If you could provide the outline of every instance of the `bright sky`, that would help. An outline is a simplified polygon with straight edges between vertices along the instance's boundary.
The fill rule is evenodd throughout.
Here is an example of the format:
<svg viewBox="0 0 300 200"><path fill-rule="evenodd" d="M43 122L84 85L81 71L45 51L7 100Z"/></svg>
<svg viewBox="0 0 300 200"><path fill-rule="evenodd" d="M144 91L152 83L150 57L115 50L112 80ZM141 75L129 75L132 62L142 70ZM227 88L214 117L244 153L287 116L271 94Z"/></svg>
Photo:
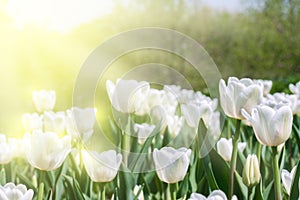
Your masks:
<svg viewBox="0 0 300 200"><path fill-rule="evenodd" d="M6 7L6 11L14 18L17 27L21 28L28 24L32 24L40 26L46 26L47 29L52 30L56 30L62 32L66 32L78 26L83 23L86 23L94 19L99 18L111 12L113 8L113 1L101 0L55 0L8 0L8 3Z"/></svg>
<svg viewBox="0 0 300 200"><path fill-rule="evenodd" d="M61 32L67 32L77 27L81 24L86 23L93 20L101 17L112 12L114 5L114 1L110 0L38 0L7 0L8 3L6 4L5 8L9 15L13 17L16 27L21 28L29 24L43 27L49 30L53 30ZM198 0L203 4L218 10L237 11L241 10L242 6L240 2L242 0ZM129 1L125 0L122 2L125 3Z"/></svg>

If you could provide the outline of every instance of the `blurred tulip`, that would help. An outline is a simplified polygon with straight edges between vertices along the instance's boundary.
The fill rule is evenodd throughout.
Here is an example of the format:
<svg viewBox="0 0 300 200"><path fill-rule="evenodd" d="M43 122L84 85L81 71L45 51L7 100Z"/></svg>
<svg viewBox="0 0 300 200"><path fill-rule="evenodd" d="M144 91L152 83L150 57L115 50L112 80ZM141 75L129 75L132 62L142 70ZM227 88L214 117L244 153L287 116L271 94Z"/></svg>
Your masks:
<svg viewBox="0 0 300 200"><path fill-rule="evenodd" d="M42 130L43 123L42 121L42 117L37 114L38 113L31 113L33 114L26 113L28 114L23 114L22 116L22 120L23 126L26 132L31 132L35 130Z"/></svg>
<svg viewBox="0 0 300 200"><path fill-rule="evenodd" d="M12 145L12 143L7 139L5 134L0 134L0 164L6 164L10 162L15 156L16 151L16 147Z"/></svg>
<svg viewBox="0 0 300 200"><path fill-rule="evenodd" d="M215 190L210 193L210 194L207 198L203 195L198 193L192 193L189 199L190 200L227 200L227 197L223 191L219 190ZM237 200L237 196L236 198L235 194L232 198L232 200Z"/></svg>
<svg viewBox="0 0 300 200"><path fill-rule="evenodd" d="M55 91L51 90L49 91L43 90L39 90L41 91L33 91L32 96L33 94L33 101L36 108L38 112L50 111L54 108L56 100L56 95Z"/></svg>
<svg viewBox="0 0 300 200"><path fill-rule="evenodd" d="M259 183L259 182L261 178L259 163L256 155L254 154L250 155L248 155L246 162L244 165L242 178L243 182L247 187L251 188Z"/></svg>
<svg viewBox="0 0 300 200"><path fill-rule="evenodd" d="M134 124L134 129L137 134L139 144L143 144L150 135L154 129L155 127L155 125L153 125L144 123L142 124Z"/></svg>
<svg viewBox="0 0 300 200"><path fill-rule="evenodd" d="M217 151L222 158L226 161L231 161L232 152L233 148L232 139L221 138L217 143ZM244 142L239 142L238 145L238 149L241 153L246 147L246 143Z"/></svg>
<svg viewBox="0 0 300 200"><path fill-rule="evenodd" d="M179 133L183 125L184 119L183 117L180 117L176 115L167 115L166 118L167 123L168 127L168 130L172 137L175 138Z"/></svg>
<svg viewBox="0 0 300 200"><path fill-rule="evenodd" d="M118 79L116 86L112 81L108 80L107 79L106 86L107 92L112 105L117 111L124 113L132 113L136 111L141 105L142 107L143 100L147 95L147 93L150 88L150 87L149 83L144 81L140 82L138 82L134 80L126 80Z"/></svg>
<svg viewBox="0 0 300 200"><path fill-rule="evenodd" d="M74 138L78 139L82 139L84 142L86 141L90 138L94 131L94 126L96 118L96 109L92 108L86 108L82 109L77 107L73 107L71 110L67 110L66 123L66 129L68 134Z"/></svg>
<svg viewBox="0 0 300 200"><path fill-rule="evenodd" d="M4 185L5 186L0 186L0 199L3 200L32 200L34 193L32 189L29 189L27 190L26 186L22 184L16 185L13 183L11 182Z"/></svg>
<svg viewBox="0 0 300 200"><path fill-rule="evenodd" d="M55 113L51 111L47 112L44 112L43 117L44 127L44 131L47 132L54 132L60 135L63 135L65 131L65 113L63 112L57 112Z"/></svg>
<svg viewBox="0 0 300 200"><path fill-rule="evenodd" d="M270 93L273 83L271 80L264 80L260 79L256 79L252 81L255 83L261 85L261 86L263 90L263 95L265 96Z"/></svg>
<svg viewBox="0 0 300 200"><path fill-rule="evenodd" d="M112 181L115 177L122 161L122 155L113 150L106 151L101 153L100 154L94 151L89 151L83 150L81 151L83 158L83 162L86 170L88 174L92 181L97 182L107 182Z"/></svg>
<svg viewBox="0 0 300 200"><path fill-rule="evenodd" d="M292 93L295 94L300 98L300 81L298 82L294 85L295 84L289 84L289 88Z"/></svg>
<svg viewBox="0 0 300 200"><path fill-rule="evenodd" d="M296 166L290 171L292 172L289 172L285 169L283 169L281 173L281 177L282 183L285 189L288 194L289 195L290 195L291 189L293 178L294 178L297 166Z"/></svg>
<svg viewBox="0 0 300 200"><path fill-rule="evenodd" d="M28 161L32 166L41 170L49 171L54 170L60 167L64 161L66 157L71 150L71 136L64 136L63 138L59 138L57 134L52 132L46 132L44 133L40 131L35 131L31 134L26 134L24 137L24 142L26 146L25 153Z"/></svg>
<svg viewBox="0 0 300 200"><path fill-rule="evenodd" d="M187 172L190 160L191 150L191 149L182 148L176 149L175 149L171 147L163 147L162 149L158 150L159 149L154 149L153 154L153 158L157 174L160 180L167 183L175 183L180 181L183 180Z"/></svg>
<svg viewBox="0 0 300 200"><path fill-rule="evenodd" d="M269 146L277 146L285 142L289 137L291 133L292 126L293 120L293 116L291 108L288 106L283 106L276 108L272 108L268 106L264 105L259 105L252 110L251 116L243 109L242 112L246 119L252 124L257 140L262 144Z"/></svg>
<svg viewBox="0 0 300 200"><path fill-rule="evenodd" d="M220 98L221 106L226 115L233 118L240 119L245 119L241 113L242 108L251 113L252 108L260 103L262 99L263 93L262 89L259 85L254 83L251 79L247 78L240 79L240 80L234 77L230 77L228 81L227 87L224 80L220 80L219 85Z"/></svg>

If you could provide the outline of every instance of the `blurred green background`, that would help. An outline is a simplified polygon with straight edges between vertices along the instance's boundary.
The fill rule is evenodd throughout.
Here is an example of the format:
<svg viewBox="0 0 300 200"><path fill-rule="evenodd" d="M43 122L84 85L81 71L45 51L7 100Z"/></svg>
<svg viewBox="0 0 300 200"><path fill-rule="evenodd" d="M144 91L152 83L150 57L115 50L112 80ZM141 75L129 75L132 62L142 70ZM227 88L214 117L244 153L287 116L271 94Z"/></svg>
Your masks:
<svg viewBox="0 0 300 200"><path fill-rule="evenodd" d="M196 40L205 48L217 65L224 79L230 76L272 79L274 83L273 92L286 90L288 83L300 81L300 0L261 0L241 1L239 9L219 9L208 7L205 1L195 0L164 0L125 1L115 0L108 6L103 2L102 12L106 14L94 17L68 29L66 18L80 18L81 11L89 14L89 10L75 10L71 16L62 14L64 10L68 11L68 5L58 4L60 12L54 7L49 12L49 17L55 17L63 29L47 27L48 20L42 20L43 12L34 13L35 5L27 6L32 16L26 18L24 14L19 10L23 5L13 4L11 0L0 0L0 74L0 100L0 132L15 136L23 136L21 120L22 113L35 111L30 93L34 90L45 89L54 89L57 93L57 102L55 110L64 110L72 106L72 94L77 75L82 64L91 52L102 42L116 34L127 30L144 27L161 27L176 30L185 34ZM202 90L205 86L200 77L194 75L194 70L188 63L174 55L163 52L150 50L130 53L116 61L100 82L97 98L107 102L107 96L103 87L106 78L114 80L133 67L144 63L155 62L165 64L172 67L188 78L194 87ZM106 117L106 107L102 109L100 105L98 116ZM16 5L20 6L17 10L13 10ZM39 25L30 21L39 21Z"/></svg>

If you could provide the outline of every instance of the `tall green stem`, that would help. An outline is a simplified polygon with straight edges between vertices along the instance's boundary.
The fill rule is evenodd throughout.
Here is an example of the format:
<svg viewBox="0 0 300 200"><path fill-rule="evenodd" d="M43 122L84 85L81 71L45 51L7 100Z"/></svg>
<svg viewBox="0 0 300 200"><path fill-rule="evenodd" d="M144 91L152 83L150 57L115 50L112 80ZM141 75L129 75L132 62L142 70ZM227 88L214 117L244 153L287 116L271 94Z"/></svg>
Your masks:
<svg viewBox="0 0 300 200"><path fill-rule="evenodd" d="M44 185L45 173L47 172L40 170L39 171L39 181L38 196L38 200L43 200L44 189Z"/></svg>
<svg viewBox="0 0 300 200"><path fill-rule="evenodd" d="M237 119L236 126L235 134L232 137L233 148L232 153L230 167L230 177L229 182L230 180L229 187L229 192L228 199L231 199L233 195L234 185L234 173L236 168L236 164L237 154L239 138L240 132L241 120Z"/></svg>
<svg viewBox="0 0 300 200"><path fill-rule="evenodd" d="M272 147L273 161L273 166L274 180L275 178L274 182L275 194L275 198L276 200L280 200L282 199L281 194L281 188L280 179L278 163L279 157L277 149L277 147Z"/></svg>
<svg viewBox="0 0 300 200"><path fill-rule="evenodd" d="M176 200L176 192L177 194L176 187L176 183L170 183L169 186L170 190L170 194L171 200Z"/></svg>

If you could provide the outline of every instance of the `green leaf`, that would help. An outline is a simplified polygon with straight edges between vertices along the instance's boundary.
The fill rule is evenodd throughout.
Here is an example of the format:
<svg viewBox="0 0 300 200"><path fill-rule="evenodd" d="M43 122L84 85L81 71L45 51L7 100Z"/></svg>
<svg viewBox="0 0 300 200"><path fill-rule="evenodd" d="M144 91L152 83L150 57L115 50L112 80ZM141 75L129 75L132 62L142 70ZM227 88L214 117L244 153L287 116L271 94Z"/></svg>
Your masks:
<svg viewBox="0 0 300 200"><path fill-rule="evenodd" d="M28 187L27 188L33 189L35 194L36 193L38 192L37 188L33 185L31 180L30 180L25 176L21 174L17 173L17 177L19 177L19 178L22 182L24 184Z"/></svg>
<svg viewBox="0 0 300 200"><path fill-rule="evenodd" d="M219 188L227 194L228 190L229 179L230 171L228 164L224 160L213 148L209 154L211 159L213 172L216 179L217 185L218 183Z"/></svg>
<svg viewBox="0 0 300 200"><path fill-rule="evenodd" d="M300 162L298 162L295 174L293 180L291 189L290 198L288 199L292 200L300 198L299 197L299 186L300 170L300 164L299 164Z"/></svg>
<svg viewBox="0 0 300 200"><path fill-rule="evenodd" d="M235 179L237 184L234 184L239 187L235 187L234 190L235 194L239 196L242 195L243 195L243 198L241 199L246 199L247 197L248 189L244 184L242 180L242 178L236 171L235 174Z"/></svg>
<svg viewBox="0 0 300 200"><path fill-rule="evenodd" d="M188 173L180 184L179 191L178 189L177 195L177 199L182 197L188 193L188 189L189 189L188 185L189 179L189 175Z"/></svg>
<svg viewBox="0 0 300 200"><path fill-rule="evenodd" d="M264 200L262 192L262 181L260 181L260 183L255 187L255 191L254 198L256 200Z"/></svg>

